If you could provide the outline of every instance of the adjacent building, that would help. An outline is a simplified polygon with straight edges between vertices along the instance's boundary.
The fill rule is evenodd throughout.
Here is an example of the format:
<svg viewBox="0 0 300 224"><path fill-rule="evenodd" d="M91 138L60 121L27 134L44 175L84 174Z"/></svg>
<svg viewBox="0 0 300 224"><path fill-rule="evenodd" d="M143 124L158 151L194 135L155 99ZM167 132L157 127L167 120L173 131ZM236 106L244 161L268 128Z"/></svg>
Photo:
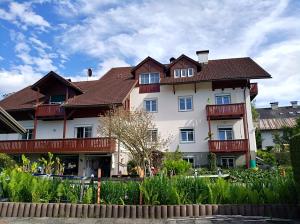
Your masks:
<svg viewBox="0 0 300 224"><path fill-rule="evenodd" d="M273 138L274 133L278 133L280 135L284 134L282 130L284 127L293 127L296 125L296 121L300 116L300 108L297 101L291 101L291 105L287 106L279 107L278 102L274 102L270 103L270 107L266 108L258 108L257 111L259 114L259 128L261 132L262 144L262 148L273 147L275 144Z"/></svg>
<svg viewBox="0 0 300 224"><path fill-rule="evenodd" d="M250 159L255 159L256 146L255 137L255 129L252 121L251 102L258 93L257 83L250 83L251 79L262 79L272 77L268 73L250 58L236 58L213 60L208 60L209 51L197 51L198 60L182 55L177 58L171 58L169 63L164 64L150 57L146 58L137 65L132 67L122 67L112 68L98 80L93 81L73 82L60 76L52 71L37 82L0 101L0 105L4 108L27 129L26 135L10 134L0 135L0 151L16 155L23 153L35 158L49 151L60 156L66 165L65 170L66 174L87 175L95 174L97 169L101 167L105 176L126 172L127 153L121 146L118 151L118 145L115 139L105 136L99 136L97 130L100 124L98 115L103 115L114 106L121 107L127 110L133 110L137 108L143 108L154 115L156 128L148 131L155 142L155 137L159 132L163 137L171 139L168 149L173 152L177 147L184 153L184 158L195 167L204 166L208 163L207 156L209 152L217 153L218 165L226 167L249 166Z"/></svg>

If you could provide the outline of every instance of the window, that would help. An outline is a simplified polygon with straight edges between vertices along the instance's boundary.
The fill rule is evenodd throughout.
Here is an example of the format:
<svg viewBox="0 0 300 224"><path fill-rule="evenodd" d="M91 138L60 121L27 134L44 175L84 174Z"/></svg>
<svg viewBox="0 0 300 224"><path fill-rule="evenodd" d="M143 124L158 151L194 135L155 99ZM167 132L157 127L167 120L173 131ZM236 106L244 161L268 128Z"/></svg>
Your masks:
<svg viewBox="0 0 300 224"><path fill-rule="evenodd" d="M188 77L192 77L194 74L194 69L192 68L188 68Z"/></svg>
<svg viewBox="0 0 300 224"><path fill-rule="evenodd" d="M183 143L188 143L193 142L195 141L194 134L194 129L180 129L180 141Z"/></svg>
<svg viewBox="0 0 300 224"><path fill-rule="evenodd" d="M49 99L50 104L60 104L64 102L65 102L65 95L52 95L54 96L50 96L50 101Z"/></svg>
<svg viewBox="0 0 300 224"><path fill-rule="evenodd" d="M144 100L144 109L148 112L157 112L157 99L148 99Z"/></svg>
<svg viewBox="0 0 300 224"><path fill-rule="evenodd" d="M92 126L88 126L84 127L76 127L75 130L75 134L76 138L91 138L92 136Z"/></svg>
<svg viewBox="0 0 300 224"><path fill-rule="evenodd" d="M231 102L231 97L228 93L227 95L217 95L215 98L216 104L219 105L226 104L230 104Z"/></svg>
<svg viewBox="0 0 300 224"><path fill-rule="evenodd" d="M185 77L189 76L187 77L192 77L194 74L194 70L193 68L190 68L186 69L175 69L174 72L174 77L176 78Z"/></svg>
<svg viewBox="0 0 300 224"><path fill-rule="evenodd" d="M186 96L184 97L179 97L179 111L191 111L193 108L193 100L192 96Z"/></svg>
<svg viewBox="0 0 300 224"><path fill-rule="evenodd" d="M157 130L156 129L153 129L149 130L149 142L156 142L157 140L157 135L158 137L157 132Z"/></svg>
<svg viewBox="0 0 300 224"><path fill-rule="evenodd" d="M235 167L235 158L231 157L221 157L221 166L225 168L231 168Z"/></svg>
<svg viewBox="0 0 300 224"><path fill-rule="evenodd" d="M141 74L140 77L140 84L151 84L158 83L160 82L160 78L159 73L143 73L145 74Z"/></svg>
<svg viewBox="0 0 300 224"><path fill-rule="evenodd" d="M227 127L229 128L218 128L219 138L219 140L233 140L233 131L231 127Z"/></svg>
<svg viewBox="0 0 300 224"><path fill-rule="evenodd" d="M188 162L192 165L193 169L195 166L194 161L194 157L185 157L182 159Z"/></svg>
<svg viewBox="0 0 300 224"><path fill-rule="evenodd" d="M33 129L26 129L26 133L22 134L22 140L28 140L33 139Z"/></svg>
<svg viewBox="0 0 300 224"><path fill-rule="evenodd" d="M180 78L181 70L179 69L175 69L174 72L174 77L176 78Z"/></svg>
<svg viewBox="0 0 300 224"><path fill-rule="evenodd" d="M181 77L186 77L187 75L187 69L181 69Z"/></svg>

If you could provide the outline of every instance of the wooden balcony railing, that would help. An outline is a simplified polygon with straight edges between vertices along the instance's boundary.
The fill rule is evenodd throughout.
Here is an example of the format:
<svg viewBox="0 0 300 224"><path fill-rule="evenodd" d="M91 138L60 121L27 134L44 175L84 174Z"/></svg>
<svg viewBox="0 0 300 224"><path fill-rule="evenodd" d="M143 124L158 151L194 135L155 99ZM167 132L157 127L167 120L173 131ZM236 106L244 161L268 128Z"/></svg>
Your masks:
<svg viewBox="0 0 300 224"><path fill-rule="evenodd" d="M59 104L40 104L42 105L38 105L36 109L36 116L39 117L63 117L64 115L64 108Z"/></svg>
<svg viewBox="0 0 300 224"><path fill-rule="evenodd" d="M139 93L149 93L160 92L160 85L159 83L157 84L151 84L139 85Z"/></svg>
<svg viewBox="0 0 300 224"><path fill-rule="evenodd" d="M250 99L252 100L257 96L258 92L258 87L257 83L251 83L250 86Z"/></svg>
<svg viewBox="0 0 300 224"><path fill-rule="evenodd" d="M235 104L231 104L215 105L207 105L206 108L207 118L212 120L217 119L222 119L239 118L243 116L245 112L245 107L244 103L239 103Z"/></svg>
<svg viewBox="0 0 300 224"><path fill-rule="evenodd" d="M237 152L247 152L248 144L248 140L246 139L239 139L235 140L209 140L209 148L210 152L216 153Z"/></svg>
<svg viewBox="0 0 300 224"><path fill-rule="evenodd" d="M87 153L91 152L96 153L96 152L101 153L113 153L116 147L116 143L115 139L110 138L106 137L100 138L86 138L80 139L76 138L72 139L48 139L26 140L18 140L0 141L0 152L3 153L13 154L16 153L45 153L49 152L56 153L80 153L82 152Z"/></svg>

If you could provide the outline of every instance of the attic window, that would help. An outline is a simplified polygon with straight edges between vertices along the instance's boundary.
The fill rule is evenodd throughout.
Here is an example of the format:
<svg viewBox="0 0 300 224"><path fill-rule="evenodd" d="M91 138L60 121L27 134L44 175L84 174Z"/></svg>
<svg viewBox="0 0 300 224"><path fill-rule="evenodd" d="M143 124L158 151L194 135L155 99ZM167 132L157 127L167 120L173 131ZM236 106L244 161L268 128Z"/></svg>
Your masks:
<svg viewBox="0 0 300 224"><path fill-rule="evenodd" d="M282 115L285 113L281 112L278 114Z"/></svg>
<svg viewBox="0 0 300 224"><path fill-rule="evenodd" d="M175 69L174 72L174 78L186 77L190 77L194 76L194 70L193 68L189 68L187 69Z"/></svg>
<svg viewBox="0 0 300 224"><path fill-rule="evenodd" d="M290 113L289 111L289 114L293 114L295 113L291 111Z"/></svg>

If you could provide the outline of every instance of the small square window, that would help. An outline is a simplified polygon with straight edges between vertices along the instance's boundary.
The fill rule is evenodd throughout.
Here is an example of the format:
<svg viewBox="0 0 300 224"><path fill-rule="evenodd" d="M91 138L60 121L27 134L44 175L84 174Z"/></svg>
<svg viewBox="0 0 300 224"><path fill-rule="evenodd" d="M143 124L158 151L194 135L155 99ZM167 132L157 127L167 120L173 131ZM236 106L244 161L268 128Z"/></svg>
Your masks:
<svg viewBox="0 0 300 224"><path fill-rule="evenodd" d="M157 99L148 99L144 100L144 109L148 112L157 112Z"/></svg>
<svg viewBox="0 0 300 224"><path fill-rule="evenodd" d="M218 128L219 136L219 140L233 140L233 129L231 128Z"/></svg>
<svg viewBox="0 0 300 224"><path fill-rule="evenodd" d="M149 130L149 142L156 142L158 137L158 134L156 129L151 129L153 130Z"/></svg>
<svg viewBox="0 0 300 224"><path fill-rule="evenodd" d="M194 129L180 129L180 142L183 143L190 143L195 141L194 134Z"/></svg>
<svg viewBox="0 0 300 224"><path fill-rule="evenodd" d="M179 111L189 111L193 110L193 100L192 96L187 96L185 97L179 97Z"/></svg>
<svg viewBox="0 0 300 224"><path fill-rule="evenodd" d="M75 130L76 134L76 138L91 138L92 136L92 126L88 126L84 127L76 127Z"/></svg>
<svg viewBox="0 0 300 224"><path fill-rule="evenodd" d="M33 139L33 129L26 129L26 133L22 134L22 140L28 140Z"/></svg>
<svg viewBox="0 0 300 224"><path fill-rule="evenodd" d="M225 168L234 168L235 166L235 158L231 157L221 157L221 166Z"/></svg>
<svg viewBox="0 0 300 224"><path fill-rule="evenodd" d="M226 104L230 104L231 102L231 97L228 93L228 95L217 95L215 98L216 104L219 105Z"/></svg>

